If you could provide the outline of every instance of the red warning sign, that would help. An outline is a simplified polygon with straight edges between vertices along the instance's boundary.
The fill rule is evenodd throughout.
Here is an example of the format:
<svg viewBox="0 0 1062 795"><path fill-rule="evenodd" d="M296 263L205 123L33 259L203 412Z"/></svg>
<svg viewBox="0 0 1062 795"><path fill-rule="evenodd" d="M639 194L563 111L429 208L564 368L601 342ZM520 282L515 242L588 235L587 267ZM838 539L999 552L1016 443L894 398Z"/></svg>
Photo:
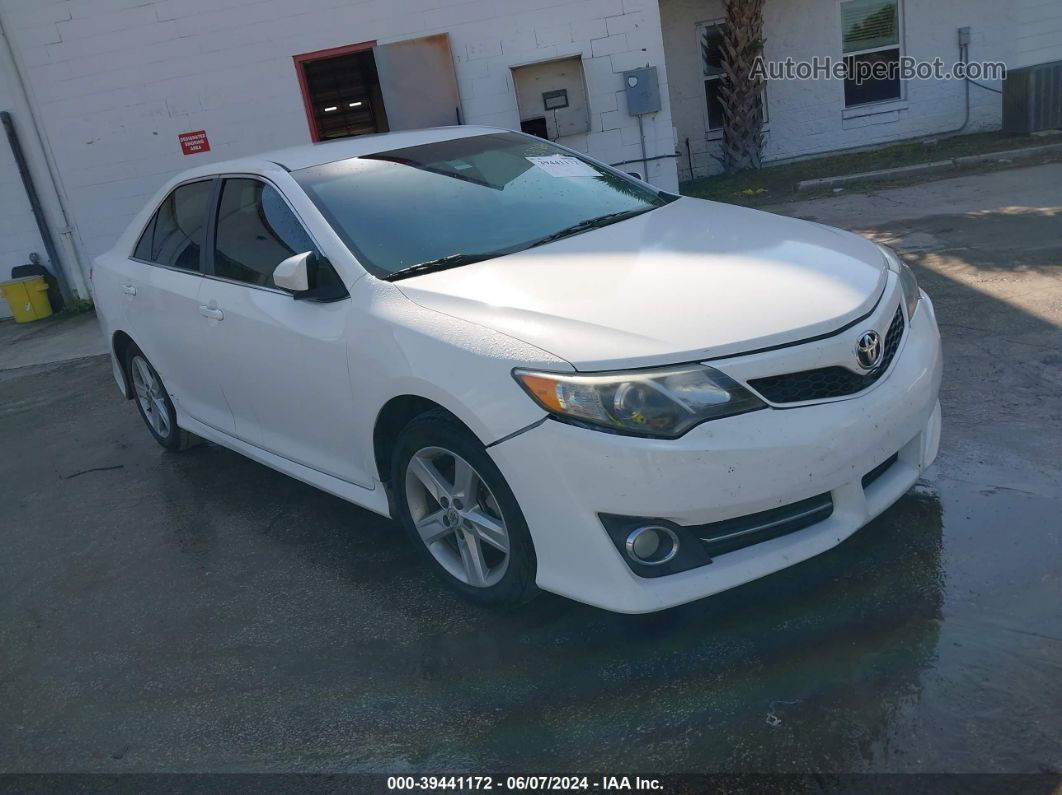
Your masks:
<svg viewBox="0 0 1062 795"><path fill-rule="evenodd" d="M205 130L198 130L200 131L186 132L178 135L183 154L188 155L196 154L210 151L210 145Z"/></svg>

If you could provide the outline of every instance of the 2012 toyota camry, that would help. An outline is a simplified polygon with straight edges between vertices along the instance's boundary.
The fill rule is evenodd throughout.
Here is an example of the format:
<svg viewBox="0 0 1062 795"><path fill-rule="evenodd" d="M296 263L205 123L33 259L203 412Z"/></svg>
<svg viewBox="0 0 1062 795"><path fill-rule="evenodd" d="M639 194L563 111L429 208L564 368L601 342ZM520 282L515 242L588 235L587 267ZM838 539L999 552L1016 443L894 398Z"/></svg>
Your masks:
<svg viewBox="0 0 1062 795"><path fill-rule="evenodd" d="M479 603L515 604L543 589L619 612L650 612L703 597L797 563L840 543L906 492L935 457L939 444L941 351L933 307L908 267L889 250L855 235L816 224L669 194L577 153L519 133L483 127L455 127L348 139L202 167L182 174L162 189L94 268L94 290L119 386L162 446L175 451L202 437L399 522L444 581Z"/></svg>

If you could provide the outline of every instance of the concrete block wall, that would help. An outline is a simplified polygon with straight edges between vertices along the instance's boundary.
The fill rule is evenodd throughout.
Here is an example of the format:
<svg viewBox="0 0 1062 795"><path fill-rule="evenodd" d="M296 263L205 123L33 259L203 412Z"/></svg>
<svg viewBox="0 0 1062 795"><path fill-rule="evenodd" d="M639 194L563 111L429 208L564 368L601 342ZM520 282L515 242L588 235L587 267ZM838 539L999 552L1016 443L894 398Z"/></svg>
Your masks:
<svg viewBox="0 0 1062 795"><path fill-rule="evenodd" d="M0 0L0 13L23 67L85 251L90 257L107 249L148 197L169 177L187 167L311 141L292 55L372 40L382 43L442 32L449 33L466 122L520 127L510 67L574 54L582 56L590 100L591 130L560 142L611 163L641 157L636 120L627 114L619 71L648 64L658 66L664 103L660 112L644 119L649 156L674 152L657 0L254 0ZM206 129L212 151L192 156L181 155L178 133ZM656 185L673 190L677 184L674 159L654 161L648 175ZM10 200L7 182L3 182L3 202Z"/></svg>
<svg viewBox="0 0 1062 795"><path fill-rule="evenodd" d="M766 90L768 117L764 157L767 162L953 131L963 123L965 90L962 81L907 81L903 100L893 103L845 109L841 80L769 82ZM958 58L957 28L972 27L971 59L1012 62L1015 51L1014 6L992 0L903 0L903 54L927 61L939 55L948 67ZM661 0L662 31L668 56L672 111L680 150L685 154L685 138L689 137L693 154L693 174L698 177L718 172L719 134L705 134L704 101L700 56L695 31L696 23L724 17L721 0ZM764 19L766 60L810 60L815 56L841 58L841 26L838 0L767 0ZM997 129L1001 126L1001 96L972 87L969 133ZM680 178L690 178L686 157L680 160Z"/></svg>

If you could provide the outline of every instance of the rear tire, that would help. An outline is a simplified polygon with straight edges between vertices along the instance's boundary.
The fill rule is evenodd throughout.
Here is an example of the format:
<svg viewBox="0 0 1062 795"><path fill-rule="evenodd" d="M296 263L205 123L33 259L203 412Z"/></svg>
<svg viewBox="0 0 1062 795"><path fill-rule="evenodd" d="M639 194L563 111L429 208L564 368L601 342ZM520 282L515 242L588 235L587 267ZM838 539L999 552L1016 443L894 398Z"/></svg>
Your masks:
<svg viewBox="0 0 1062 795"><path fill-rule="evenodd" d="M510 607L527 602L539 592L535 585L537 565L533 544L523 514L509 486L480 441L449 414L441 410L428 412L412 420L400 433L392 459L391 481L398 520L439 577L468 600L483 606Z"/></svg>
<svg viewBox="0 0 1062 795"><path fill-rule="evenodd" d="M139 348L131 344L126 354L125 370L133 395L133 399L144 422L152 436L164 448L171 451L182 451L197 444L201 439L178 427L175 408L160 376Z"/></svg>

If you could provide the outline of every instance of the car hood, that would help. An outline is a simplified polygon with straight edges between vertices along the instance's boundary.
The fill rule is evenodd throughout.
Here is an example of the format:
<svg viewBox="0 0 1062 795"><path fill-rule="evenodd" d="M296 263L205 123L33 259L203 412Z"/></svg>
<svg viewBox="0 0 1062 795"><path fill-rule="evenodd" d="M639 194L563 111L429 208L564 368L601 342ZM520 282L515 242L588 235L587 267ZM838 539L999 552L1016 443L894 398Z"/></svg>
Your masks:
<svg viewBox="0 0 1062 795"><path fill-rule="evenodd" d="M888 268L878 247L855 235L818 224L703 200L683 198L643 215L539 247L458 268L418 276L395 282L406 296L422 306L490 328L534 345L585 371L637 367L731 355L830 333L870 311L884 288Z"/></svg>

